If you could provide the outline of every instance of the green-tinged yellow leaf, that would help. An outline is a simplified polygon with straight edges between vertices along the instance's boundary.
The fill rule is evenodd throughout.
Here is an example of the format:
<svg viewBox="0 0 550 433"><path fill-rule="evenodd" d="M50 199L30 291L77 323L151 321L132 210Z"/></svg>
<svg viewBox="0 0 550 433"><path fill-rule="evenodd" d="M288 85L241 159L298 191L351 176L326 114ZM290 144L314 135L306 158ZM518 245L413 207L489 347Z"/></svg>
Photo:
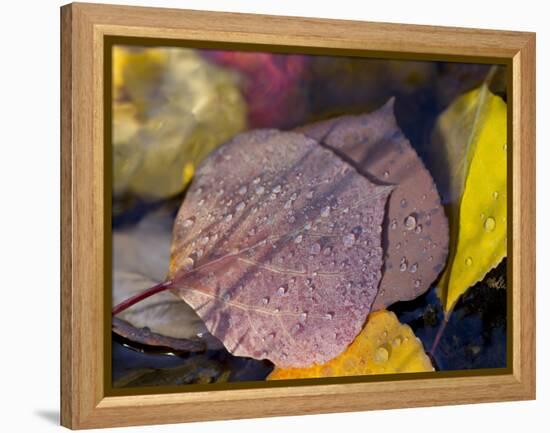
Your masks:
<svg viewBox="0 0 550 433"><path fill-rule="evenodd" d="M115 101L131 101L133 106L137 109L139 116L143 116L145 111L150 104L156 90L163 77L162 78L168 59L168 51L162 48L142 49L134 49L116 46L113 49L113 94Z"/></svg>
<svg viewBox="0 0 550 433"><path fill-rule="evenodd" d="M208 62L194 50L179 48L142 48L118 46L113 49L113 188L115 196L131 193L142 197L155 199L172 196L182 191L190 182L196 167L209 152L245 128L246 120L246 107L238 86L237 77L226 70Z"/></svg>
<svg viewBox="0 0 550 433"><path fill-rule="evenodd" d="M479 281L506 256L506 206L507 200L506 177L506 138L506 104L501 98L492 94L486 84L459 97L440 117L435 129L446 151L450 182L449 187L450 197L454 198L448 208L451 225L450 253L449 260L438 285L446 311L450 311L460 296L470 287Z"/></svg>
<svg viewBox="0 0 550 433"><path fill-rule="evenodd" d="M369 315L366 325L349 347L341 354L327 363L304 368L277 368L268 376L267 380L312 378L361 375L418 372L425 372L434 370L429 358L425 353L421 342L414 334L409 326L400 323L394 313L384 310L380 310Z"/></svg>

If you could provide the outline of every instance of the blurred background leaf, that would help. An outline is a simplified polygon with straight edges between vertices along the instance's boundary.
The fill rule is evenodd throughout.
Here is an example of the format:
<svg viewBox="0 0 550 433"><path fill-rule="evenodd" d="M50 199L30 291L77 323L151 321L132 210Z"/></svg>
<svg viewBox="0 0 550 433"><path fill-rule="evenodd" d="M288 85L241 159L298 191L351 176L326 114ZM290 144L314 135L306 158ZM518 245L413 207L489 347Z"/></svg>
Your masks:
<svg viewBox="0 0 550 433"><path fill-rule="evenodd" d="M115 46L113 50L113 193L115 197L130 193L150 199L166 198L180 193L191 180L196 166L210 151L244 129L246 124L246 109L243 98L237 86L237 76L204 60L195 50L178 48L143 48Z"/></svg>

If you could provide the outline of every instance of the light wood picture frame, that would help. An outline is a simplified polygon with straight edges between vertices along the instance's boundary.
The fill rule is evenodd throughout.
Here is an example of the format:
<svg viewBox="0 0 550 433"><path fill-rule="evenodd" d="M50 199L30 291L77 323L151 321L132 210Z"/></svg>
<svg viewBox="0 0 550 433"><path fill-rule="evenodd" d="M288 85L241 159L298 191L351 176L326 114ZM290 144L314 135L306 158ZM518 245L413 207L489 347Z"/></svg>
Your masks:
<svg viewBox="0 0 550 433"><path fill-rule="evenodd" d="M74 429L351 411L535 399L535 37L533 33L257 15L75 3L61 7L61 408L61 425ZM311 384L298 386L240 387L233 389L127 395L110 395L106 376L106 357L110 352L110 322L111 300L106 298L110 256L105 250L105 238L110 235L110 203L106 202L105 147L104 77L106 38L126 37L179 40L189 43L256 44L313 53L323 50L363 52L372 56L427 60L450 59L475 62L491 60L508 66L508 130L509 216L509 306L510 364L505 373L411 377L360 382Z"/></svg>

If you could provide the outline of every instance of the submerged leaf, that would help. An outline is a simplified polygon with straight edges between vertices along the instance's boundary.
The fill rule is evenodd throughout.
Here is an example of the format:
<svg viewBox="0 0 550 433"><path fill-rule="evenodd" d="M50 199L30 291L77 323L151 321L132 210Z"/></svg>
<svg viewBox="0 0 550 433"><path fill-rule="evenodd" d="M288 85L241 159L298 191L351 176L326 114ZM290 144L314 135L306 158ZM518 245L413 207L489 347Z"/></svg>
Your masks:
<svg viewBox="0 0 550 433"><path fill-rule="evenodd" d="M174 225L171 263L169 277L176 293L193 306L211 332L235 355L269 360L279 366L305 366L328 361L343 351L360 331L375 297L381 275L382 259L381 237L384 206L393 187L375 185L334 154L302 134L272 130L259 130L239 135L211 154L199 168Z"/></svg>
<svg viewBox="0 0 550 433"><path fill-rule="evenodd" d="M315 378L327 377L420 372L434 371L429 358L425 353L422 344L408 325L401 324L393 312L382 310L370 314L366 326L344 353L323 365L317 365L307 368L277 368L268 376L268 380Z"/></svg>
<svg viewBox="0 0 550 433"><path fill-rule="evenodd" d="M136 328L123 320L113 317L112 320L112 331L119 336L138 344L157 347L168 348L175 351L188 353L189 352L204 352L207 348L207 343L197 338L193 339L184 339L169 337L152 332L148 327L140 328Z"/></svg>
<svg viewBox="0 0 550 433"><path fill-rule="evenodd" d="M357 116L345 116L306 126L298 130L317 140L351 162L359 171L378 183L396 185L389 199L384 224L384 235L386 259L380 290L373 308L381 309L395 302L413 299L426 291L442 270L447 256L448 238L448 225L438 193L430 174L397 124L393 110L393 99L373 113Z"/></svg>
<svg viewBox="0 0 550 433"><path fill-rule="evenodd" d="M434 141L440 140L447 157L447 166L449 170L449 195L451 199L448 211L452 223L450 260L438 284L443 298L446 311L450 311L457 300L466 290L480 280L506 256L506 234L507 230L506 207L507 200L506 177L506 133L506 105L502 99L492 94L485 83L483 86L467 93L456 100L438 119Z"/></svg>
<svg viewBox="0 0 550 433"><path fill-rule="evenodd" d="M230 372L214 360L209 359L205 356L196 356L182 361L181 365L175 367L134 369L129 373L113 382L113 388L143 387L152 386L169 386L193 384L201 384L227 382Z"/></svg>

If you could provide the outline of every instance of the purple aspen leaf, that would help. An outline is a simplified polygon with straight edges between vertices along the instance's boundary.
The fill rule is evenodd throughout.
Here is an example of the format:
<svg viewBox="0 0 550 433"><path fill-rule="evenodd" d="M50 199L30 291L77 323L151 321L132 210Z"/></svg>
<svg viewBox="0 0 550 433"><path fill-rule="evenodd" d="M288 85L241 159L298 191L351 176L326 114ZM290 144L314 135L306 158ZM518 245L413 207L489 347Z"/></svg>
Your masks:
<svg viewBox="0 0 550 433"><path fill-rule="evenodd" d="M393 187L374 184L329 150L301 134L274 130L257 130L239 135L209 155L200 167L180 209L174 226L169 277L173 291L194 308L212 334L222 341L226 348L235 355L269 360L279 367L298 367L324 363L342 352L361 330L377 292L383 261L381 240L384 209Z"/></svg>
<svg viewBox="0 0 550 433"><path fill-rule="evenodd" d="M354 116L344 116L304 126L297 130L318 141L352 164L361 173L378 184L395 186L387 205L384 221L383 241L385 256L383 275L373 310L382 309L395 302L414 299L426 291L443 269L448 254L448 224L437 189L430 174L408 140L398 126L394 113L394 97L373 113Z"/></svg>

